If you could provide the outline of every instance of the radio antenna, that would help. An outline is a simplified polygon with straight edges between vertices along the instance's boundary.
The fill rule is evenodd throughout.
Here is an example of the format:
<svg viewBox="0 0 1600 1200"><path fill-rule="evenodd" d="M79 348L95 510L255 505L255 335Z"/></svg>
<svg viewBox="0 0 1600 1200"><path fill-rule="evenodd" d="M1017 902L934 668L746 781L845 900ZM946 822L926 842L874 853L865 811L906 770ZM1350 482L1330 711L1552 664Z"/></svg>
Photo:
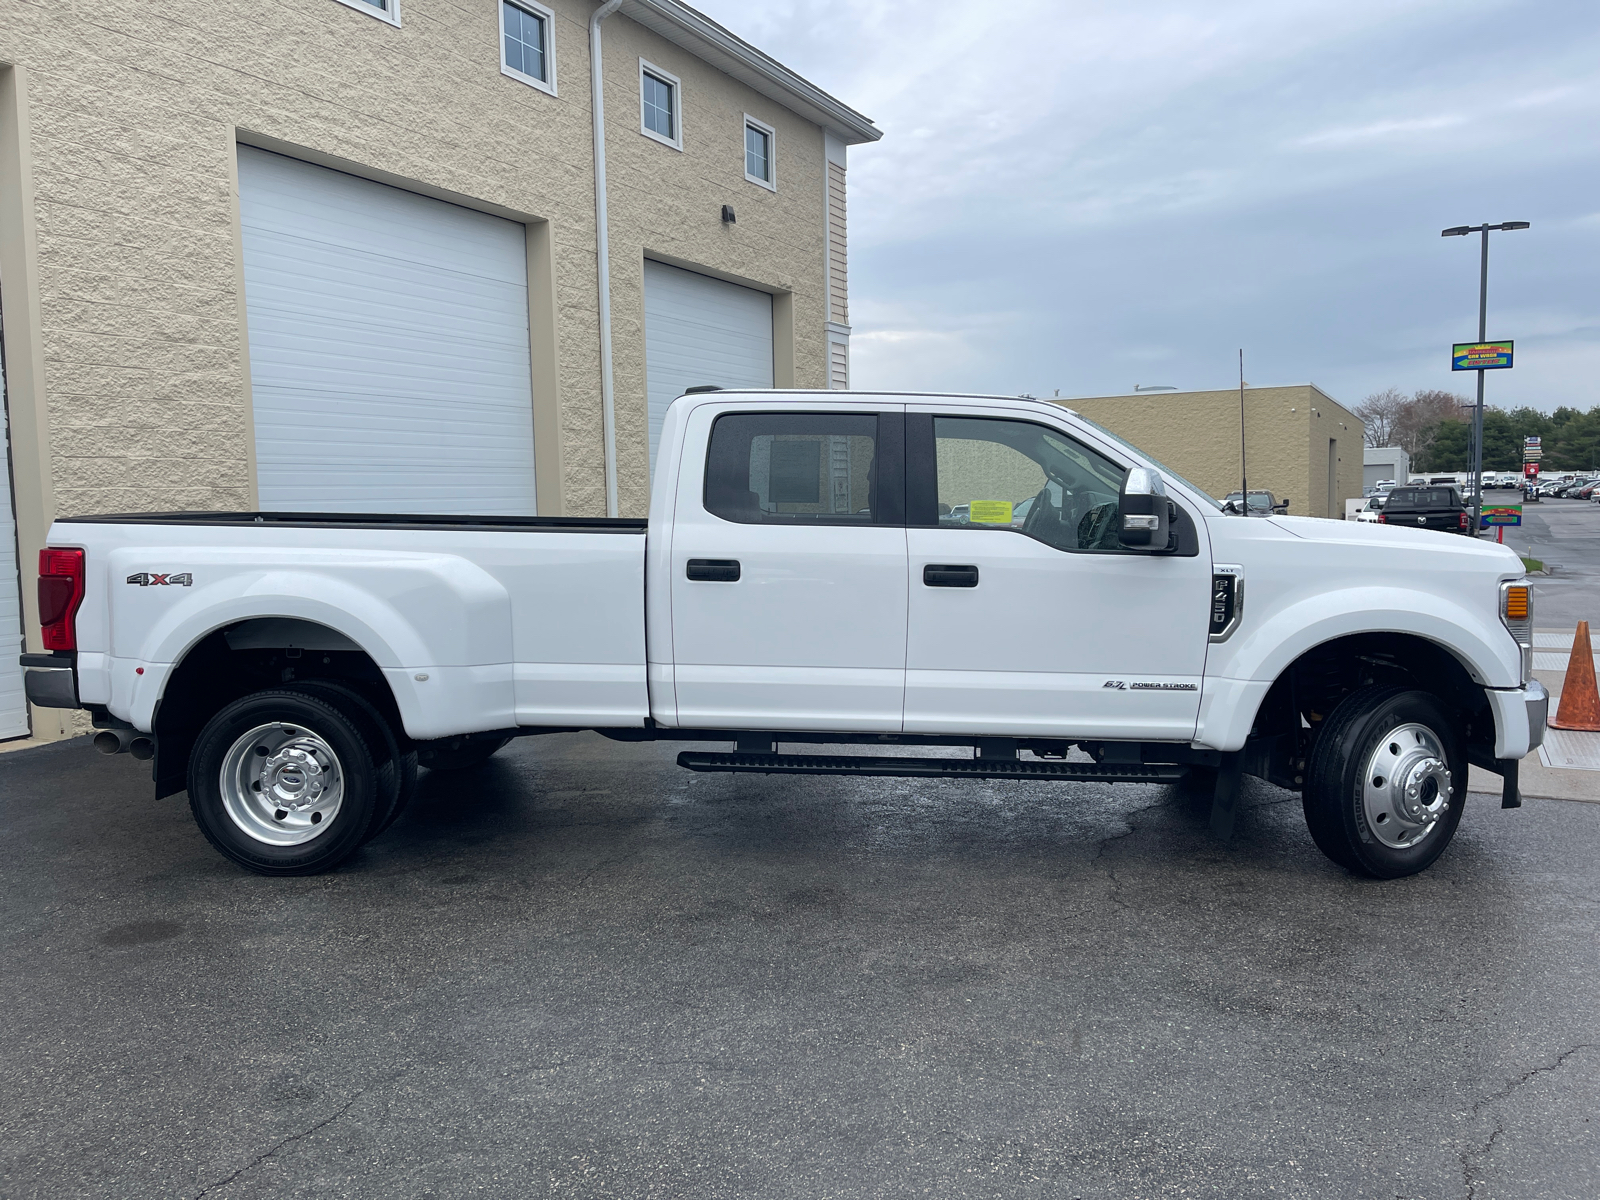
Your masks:
<svg viewBox="0 0 1600 1200"><path fill-rule="evenodd" d="M1241 347L1239 353L1239 390L1240 414L1241 485L1241 495L1242 515L1250 516L1249 495L1247 477L1245 441L1245 384L1243 368L1243 352Z"/></svg>

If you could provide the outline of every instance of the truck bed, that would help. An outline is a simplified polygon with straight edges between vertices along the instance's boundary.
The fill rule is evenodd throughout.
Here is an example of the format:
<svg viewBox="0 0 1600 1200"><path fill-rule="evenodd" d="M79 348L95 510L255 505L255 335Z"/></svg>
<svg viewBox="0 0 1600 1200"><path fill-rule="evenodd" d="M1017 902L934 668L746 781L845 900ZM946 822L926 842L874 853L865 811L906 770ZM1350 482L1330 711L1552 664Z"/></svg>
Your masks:
<svg viewBox="0 0 1600 1200"><path fill-rule="evenodd" d="M410 737L428 739L487 729L553 725L640 727L648 716L644 622L645 520L564 517L256 512L119 513L57 519L51 544L85 548L86 596L77 618L79 699L147 730L169 673L198 642L213 635L258 644L264 632L239 626L266 615L328 629L339 637L301 636L301 651L361 650L387 679Z"/></svg>

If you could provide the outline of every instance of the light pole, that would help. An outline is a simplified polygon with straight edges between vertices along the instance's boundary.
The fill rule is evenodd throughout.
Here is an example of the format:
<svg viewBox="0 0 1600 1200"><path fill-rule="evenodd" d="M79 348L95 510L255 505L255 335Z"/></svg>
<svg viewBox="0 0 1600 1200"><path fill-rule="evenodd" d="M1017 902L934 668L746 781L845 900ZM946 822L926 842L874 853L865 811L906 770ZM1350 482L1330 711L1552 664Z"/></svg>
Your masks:
<svg viewBox="0 0 1600 1200"><path fill-rule="evenodd" d="M1483 498L1482 489L1483 427L1484 405L1484 369L1478 369L1476 402L1474 408L1471 469L1474 488L1474 499L1472 523L1473 537L1477 537L1480 531ZM1463 236L1475 232L1481 233L1481 261L1478 341L1486 342L1486 306L1488 267L1489 233L1493 231L1510 231L1530 228L1530 222L1512 221L1493 225L1451 227L1440 232L1443 237Z"/></svg>

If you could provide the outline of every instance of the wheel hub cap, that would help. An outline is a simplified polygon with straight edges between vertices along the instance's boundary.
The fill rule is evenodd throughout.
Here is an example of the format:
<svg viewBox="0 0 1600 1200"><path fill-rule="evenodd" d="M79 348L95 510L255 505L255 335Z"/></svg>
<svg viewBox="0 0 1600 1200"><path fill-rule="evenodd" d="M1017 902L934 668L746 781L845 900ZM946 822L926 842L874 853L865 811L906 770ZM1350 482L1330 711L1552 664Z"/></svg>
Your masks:
<svg viewBox="0 0 1600 1200"><path fill-rule="evenodd" d="M1395 727L1380 741L1368 760L1363 788L1363 807L1369 830L1378 841L1393 848L1411 848L1430 836L1450 807L1455 789L1439 737L1430 729L1417 723Z"/></svg>
<svg viewBox="0 0 1600 1200"><path fill-rule="evenodd" d="M220 782L224 807L235 825L252 839L269 845L284 846L302 844L326 833L342 805L343 793L342 768L336 755L321 735L298 725L276 723L256 727L236 740L223 760Z"/></svg>

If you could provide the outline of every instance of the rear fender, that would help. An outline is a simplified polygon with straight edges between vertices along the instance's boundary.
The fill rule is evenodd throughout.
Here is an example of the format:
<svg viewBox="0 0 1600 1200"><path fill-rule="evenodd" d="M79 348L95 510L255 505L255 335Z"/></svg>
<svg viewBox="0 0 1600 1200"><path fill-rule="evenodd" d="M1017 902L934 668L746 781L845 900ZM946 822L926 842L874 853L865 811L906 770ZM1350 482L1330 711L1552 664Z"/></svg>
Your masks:
<svg viewBox="0 0 1600 1200"><path fill-rule="evenodd" d="M163 594L164 608L139 637L120 638L114 611L109 709L145 731L173 671L191 649L212 632L251 618L288 617L323 625L349 639L369 655L388 680L407 732L416 738L514 725L509 595L501 584L479 567L458 557L420 555L363 562L344 561L337 573L282 567L237 571L191 593ZM468 691L450 684L456 675L470 676L474 686Z"/></svg>

